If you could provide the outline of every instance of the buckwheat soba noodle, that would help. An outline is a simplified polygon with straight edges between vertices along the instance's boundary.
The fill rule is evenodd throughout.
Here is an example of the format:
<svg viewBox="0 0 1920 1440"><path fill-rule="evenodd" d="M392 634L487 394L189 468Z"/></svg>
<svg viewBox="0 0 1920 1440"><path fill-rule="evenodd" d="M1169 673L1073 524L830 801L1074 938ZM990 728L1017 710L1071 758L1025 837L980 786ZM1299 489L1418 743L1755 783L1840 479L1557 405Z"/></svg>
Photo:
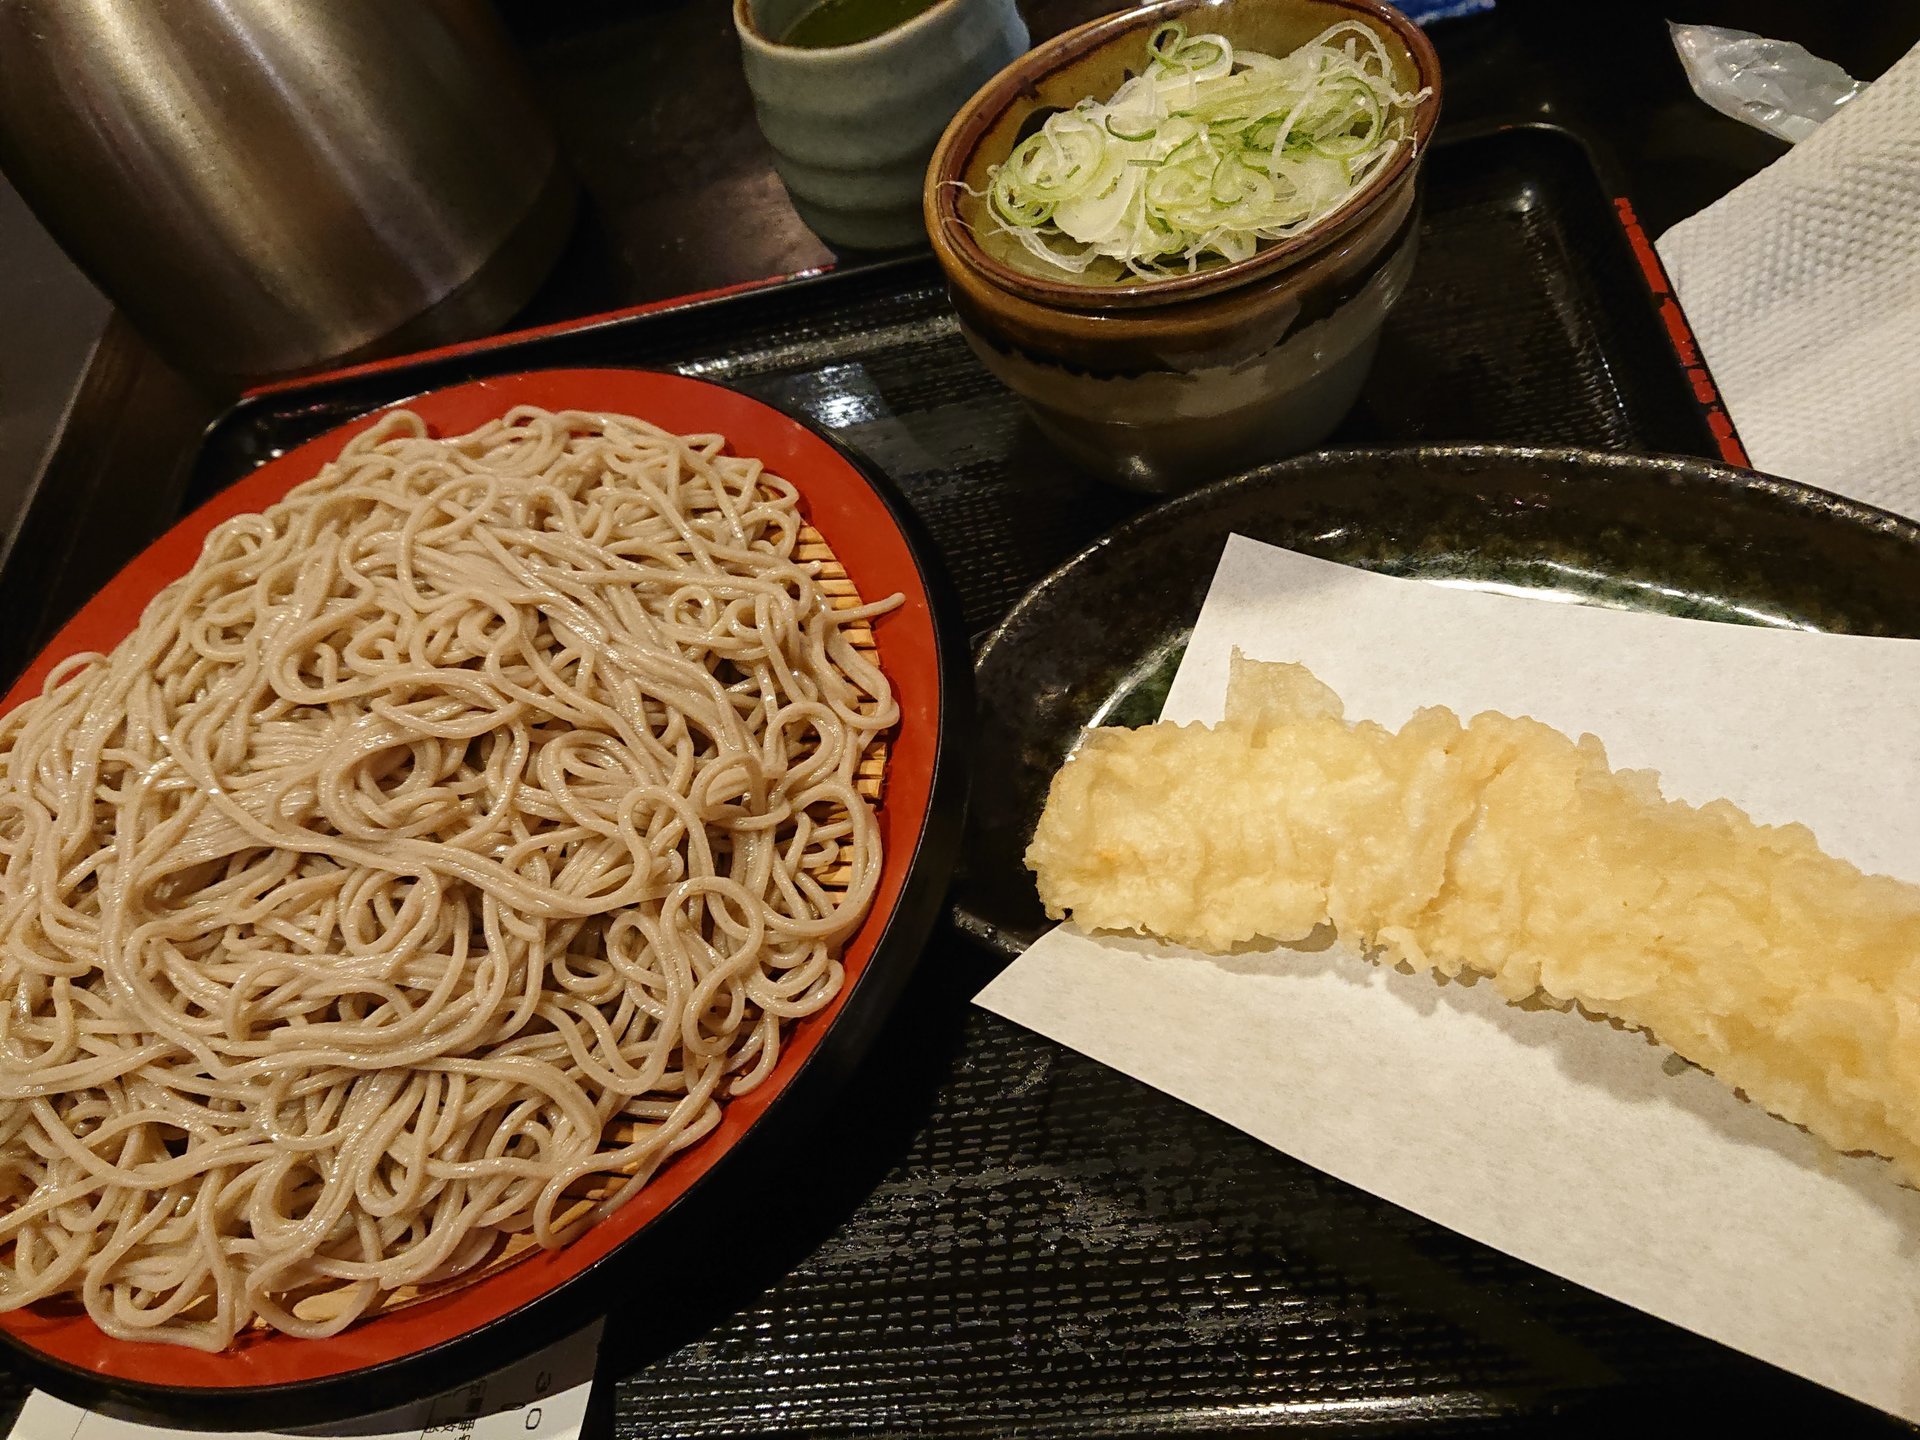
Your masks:
<svg viewBox="0 0 1920 1440"><path fill-rule="evenodd" d="M627 1198L776 1066L784 1023L820 1010L842 985L840 949L868 910L882 865L876 817L855 786L863 757L898 716L885 678L851 637L892 602L836 609L811 565L794 558L804 524L793 487L709 436L677 437L633 418L521 408L463 437L434 441L412 414L389 415L277 506L226 522L111 654L75 656L0 725L0 1309L64 1297L112 1335L220 1349L251 1325L308 1337L336 1332L400 1291L474 1273L514 1244L556 1246Z"/></svg>

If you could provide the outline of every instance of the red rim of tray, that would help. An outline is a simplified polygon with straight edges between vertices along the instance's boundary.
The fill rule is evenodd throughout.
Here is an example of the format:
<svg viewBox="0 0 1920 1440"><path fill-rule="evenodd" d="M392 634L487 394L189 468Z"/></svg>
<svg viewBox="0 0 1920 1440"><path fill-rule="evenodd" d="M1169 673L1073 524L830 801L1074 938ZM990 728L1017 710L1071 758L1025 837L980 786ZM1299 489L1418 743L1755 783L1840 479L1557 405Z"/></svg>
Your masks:
<svg viewBox="0 0 1920 1440"><path fill-rule="evenodd" d="M354 420L267 463L182 520L124 568L59 633L0 704L2 714L38 692L54 664L75 652L108 649L129 633L153 595L191 568L209 531L230 517L263 509L308 478L390 408L413 409L436 435L461 434L517 405L629 412L681 433L719 432L731 453L756 457L800 488L803 509L868 600L900 592L906 602L873 623L880 659L901 707L901 722L890 744L885 799L878 816L887 853L873 908L843 955L847 981L828 1008L796 1025L774 1073L757 1090L729 1102L715 1131L668 1163L629 1203L558 1251L534 1253L466 1287L357 1323L338 1336L312 1340L251 1331L218 1355L158 1342L112 1340L75 1307L33 1307L0 1314L0 1331L47 1360L103 1380L180 1390L273 1387L321 1381L416 1356L503 1319L591 1269L668 1210L728 1153L794 1080L856 988L899 901L927 819L939 740L940 660L930 596L912 549L885 500L854 463L818 434L760 401L700 380L645 371L583 369L539 371L485 379L425 394Z"/></svg>

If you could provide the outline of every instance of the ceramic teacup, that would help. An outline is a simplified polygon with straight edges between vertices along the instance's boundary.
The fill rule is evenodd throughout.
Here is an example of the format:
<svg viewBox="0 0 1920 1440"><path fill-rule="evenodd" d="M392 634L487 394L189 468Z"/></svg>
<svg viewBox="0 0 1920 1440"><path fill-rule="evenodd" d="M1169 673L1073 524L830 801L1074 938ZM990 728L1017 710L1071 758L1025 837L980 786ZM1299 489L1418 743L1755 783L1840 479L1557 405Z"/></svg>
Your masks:
<svg viewBox="0 0 1920 1440"><path fill-rule="evenodd" d="M1027 49L1028 34L1012 0L936 0L928 9L872 39L828 48L803 48L781 43L779 37L820 0L734 0L734 19L761 129L774 151L775 166L801 219L824 240L838 248L887 251L926 243L920 196L928 160L947 122L981 85Z"/></svg>

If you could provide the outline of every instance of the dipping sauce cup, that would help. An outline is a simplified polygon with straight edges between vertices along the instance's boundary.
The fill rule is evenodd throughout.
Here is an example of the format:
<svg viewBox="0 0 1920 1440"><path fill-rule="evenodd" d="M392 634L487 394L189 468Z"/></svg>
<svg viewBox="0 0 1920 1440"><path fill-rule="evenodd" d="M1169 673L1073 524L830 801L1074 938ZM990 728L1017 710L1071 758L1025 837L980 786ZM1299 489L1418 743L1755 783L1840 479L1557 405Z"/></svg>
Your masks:
<svg viewBox="0 0 1920 1440"><path fill-rule="evenodd" d="M1089 472L1134 489L1170 493L1310 448L1330 433L1356 400L1371 364L1382 323L1407 283L1415 259L1420 171L1439 113L1438 60L1422 32L1396 10L1375 0L1160 0L1071 30L1034 49L993 79L952 119L935 154L924 197L926 222L963 334L984 365L1025 401L1037 424L1064 453ZM1283 57L1341 21L1359 21L1382 37L1402 92L1428 91L1412 109L1406 143L1350 198L1298 234L1267 244L1245 260L1201 266L1195 273L1116 284L1080 284L1070 274L1048 279L995 256L981 240L995 224L986 207L989 170L1050 115L1089 97L1104 100L1142 66L1149 35L1175 21L1190 35L1222 33L1236 49Z"/></svg>

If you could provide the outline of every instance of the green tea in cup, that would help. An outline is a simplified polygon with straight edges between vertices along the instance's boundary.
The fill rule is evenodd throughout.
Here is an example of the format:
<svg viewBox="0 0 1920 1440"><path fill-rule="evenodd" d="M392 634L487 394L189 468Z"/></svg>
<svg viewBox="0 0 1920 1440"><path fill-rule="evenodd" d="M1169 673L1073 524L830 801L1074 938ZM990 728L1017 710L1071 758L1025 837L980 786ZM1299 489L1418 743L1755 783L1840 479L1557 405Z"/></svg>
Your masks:
<svg viewBox="0 0 1920 1440"><path fill-rule="evenodd" d="M877 37L930 8L936 0L822 0L805 11L778 37L781 43L802 48L826 48L854 44Z"/></svg>

